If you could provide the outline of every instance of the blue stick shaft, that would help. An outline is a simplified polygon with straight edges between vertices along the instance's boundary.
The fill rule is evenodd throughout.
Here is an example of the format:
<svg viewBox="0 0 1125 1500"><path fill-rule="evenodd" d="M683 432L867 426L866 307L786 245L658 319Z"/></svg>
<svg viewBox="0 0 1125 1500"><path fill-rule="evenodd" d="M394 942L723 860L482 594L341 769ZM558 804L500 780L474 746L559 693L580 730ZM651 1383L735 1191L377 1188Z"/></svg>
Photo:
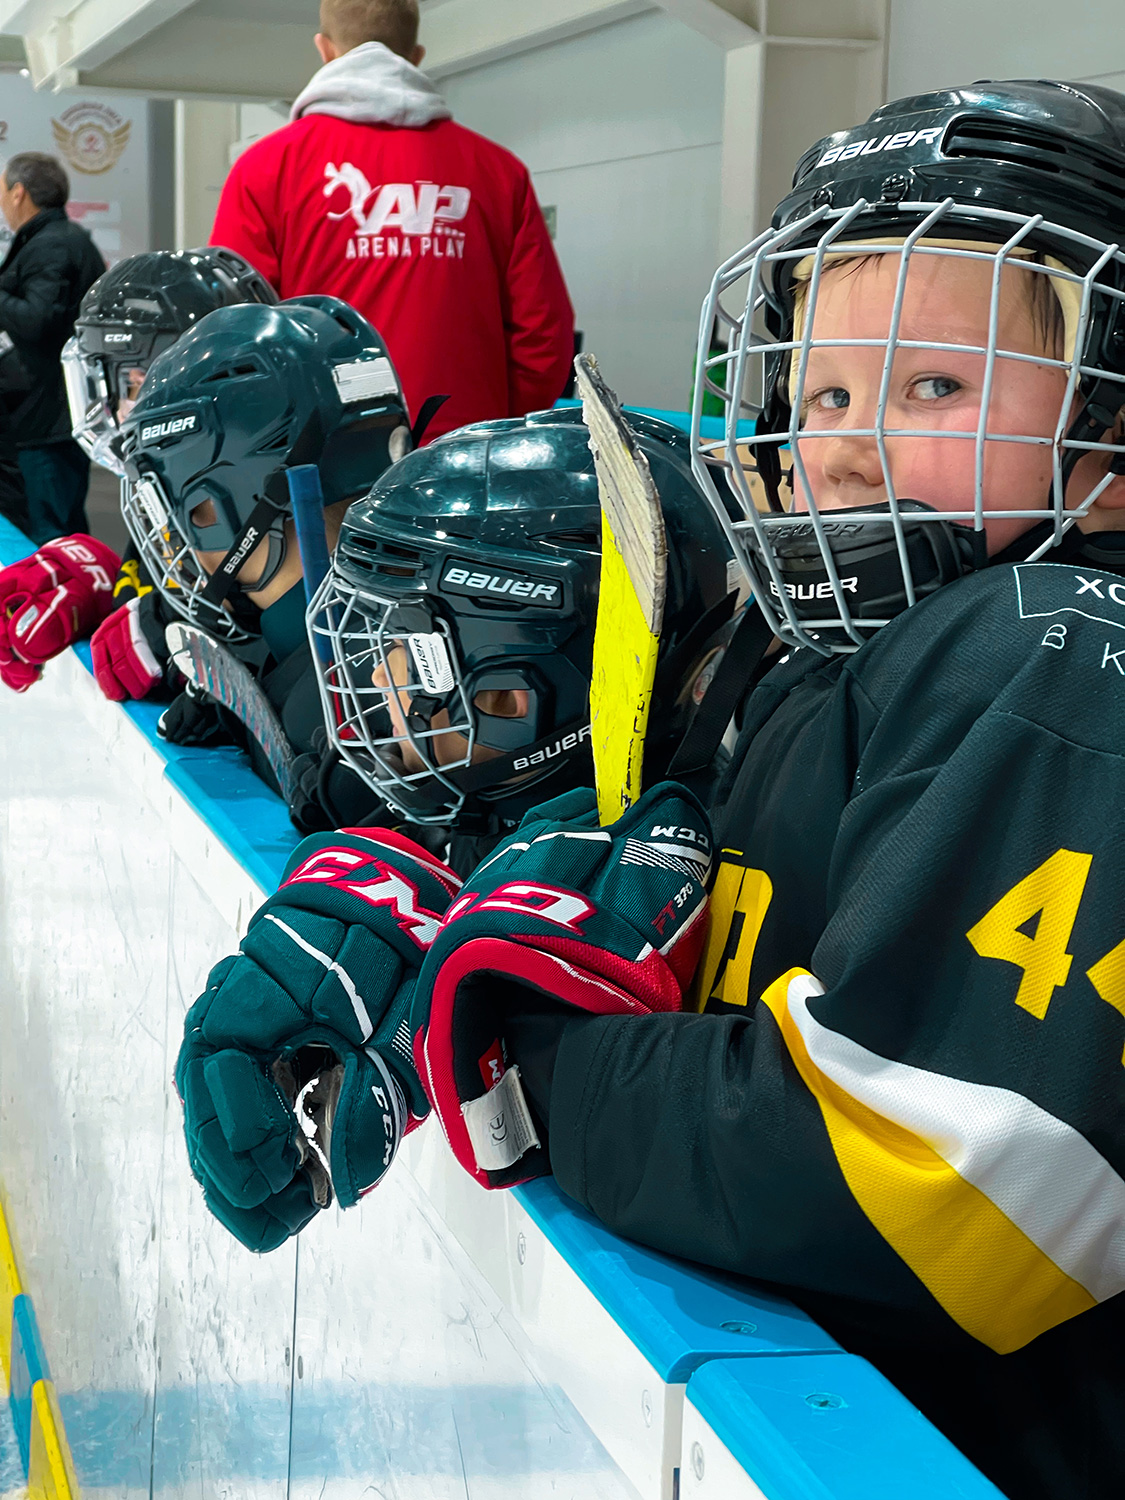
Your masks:
<svg viewBox="0 0 1125 1500"><path fill-rule="evenodd" d="M301 465L288 470L288 483L304 579L307 602L311 603L313 597L328 572L329 564L324 515L324 499L318 470L315 465Z"/></svg>

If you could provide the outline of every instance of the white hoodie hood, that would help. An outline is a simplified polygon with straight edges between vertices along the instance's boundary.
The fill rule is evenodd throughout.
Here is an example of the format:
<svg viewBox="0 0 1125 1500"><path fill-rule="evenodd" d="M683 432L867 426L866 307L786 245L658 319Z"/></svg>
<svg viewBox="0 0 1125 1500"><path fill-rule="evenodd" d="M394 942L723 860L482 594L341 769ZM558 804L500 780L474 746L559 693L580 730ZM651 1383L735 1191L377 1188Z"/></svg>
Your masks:
<svg viewBox="0 0 1125 1500"><path fill-rule="evenodd" d="M355 122L417 129L435 121L451 118L451 112L431 81L417 68L379 42L367 42L347 52L320 68L294 102L290 116L293 121L305 114L325 114Z"/></svg>

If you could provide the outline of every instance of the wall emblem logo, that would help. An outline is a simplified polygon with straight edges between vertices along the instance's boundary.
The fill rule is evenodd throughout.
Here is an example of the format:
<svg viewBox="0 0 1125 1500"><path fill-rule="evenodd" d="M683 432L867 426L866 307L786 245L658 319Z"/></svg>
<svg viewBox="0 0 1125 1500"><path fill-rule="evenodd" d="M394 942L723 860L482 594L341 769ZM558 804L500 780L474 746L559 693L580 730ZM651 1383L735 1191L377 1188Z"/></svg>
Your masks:
<svg viewBox="0 0 1125 1500"><path fill-rule="evenodd" d="M346 208L329 208L328 217L336 221L351 217L356 227L347 249L346 259L371 259L424 257L462 259L466 235L464 229L457 227L467 216L471 200L469 188L427 182L370 184L362 170L347 161L338 166L330 162L325 167L324 196L331 200L342 189L350 200Z"/></svg>
<svg viewBox="0 0 1125 1500"><path fill-rule="evenodd" d="M86 175L98 175L108 171L118 162L129 140L132 122L124 119L110 107L92 102L82 102L66 110L60 118L51 120L56 145L66 162L75 170Z"/></svg>

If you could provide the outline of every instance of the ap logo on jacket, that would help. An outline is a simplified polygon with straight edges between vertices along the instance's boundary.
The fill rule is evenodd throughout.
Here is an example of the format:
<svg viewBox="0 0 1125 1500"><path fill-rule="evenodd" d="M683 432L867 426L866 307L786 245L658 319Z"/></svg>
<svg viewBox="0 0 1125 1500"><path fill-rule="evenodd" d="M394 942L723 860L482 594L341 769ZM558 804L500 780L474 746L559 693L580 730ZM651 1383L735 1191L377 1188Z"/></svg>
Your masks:
<svg viewBox="0 0 1125 1500"><path fill-rule="evenodd" d="M342 187L351 198L347 209L327 212L330 219L339 220L351 215L357 228L347 247L346 259L426 256L437 258L462 258L466 236L464 230L451 227L466 218L471 200L471 190L457 186L439 186L431 182L370 184L362 170L347 161L338 166L326 163L324 197L330 198Z"/></svg>

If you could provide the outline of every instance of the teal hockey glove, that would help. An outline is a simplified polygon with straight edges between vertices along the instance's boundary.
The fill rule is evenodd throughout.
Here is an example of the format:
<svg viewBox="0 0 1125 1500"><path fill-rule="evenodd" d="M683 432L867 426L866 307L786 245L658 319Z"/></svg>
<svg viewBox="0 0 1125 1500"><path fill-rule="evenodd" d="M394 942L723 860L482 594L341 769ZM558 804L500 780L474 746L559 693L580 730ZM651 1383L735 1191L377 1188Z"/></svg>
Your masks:
<svg viewBox="0 0 1125 1500"><path fill-rule="evenodd" d="M388 829L346 831L307 838L293 853L280 889L254 914L238 954L224 959L210 973L207 990L189 1010L176 1070L190 1164L213 1213L250 1249L274 1249L335 1198L342 1208L353 1206L386 1172L402 1139L429 1111L411 1059L408 1016L420 964L460 883L450 870L410 840Z"/></svg>
<svg viewBox="0 0 1125 1500"><path fill-rule="evenodd" d="M415 1054L427 1093L460 1164L485 1187L506 1187L551 1170L520 1082L515 1036L531 1034L520 1022L534 1016L537 1052L545 1029L564 1027L578 1012L639 1014L679 1010L706 934L707 885L711 864L711 831L706 813L692 794L673 782L652 789L612 826L600 829L593 791L573 791L529 812L509 839L474 871L451 906L422 968L411 1018Z"/></svg>

